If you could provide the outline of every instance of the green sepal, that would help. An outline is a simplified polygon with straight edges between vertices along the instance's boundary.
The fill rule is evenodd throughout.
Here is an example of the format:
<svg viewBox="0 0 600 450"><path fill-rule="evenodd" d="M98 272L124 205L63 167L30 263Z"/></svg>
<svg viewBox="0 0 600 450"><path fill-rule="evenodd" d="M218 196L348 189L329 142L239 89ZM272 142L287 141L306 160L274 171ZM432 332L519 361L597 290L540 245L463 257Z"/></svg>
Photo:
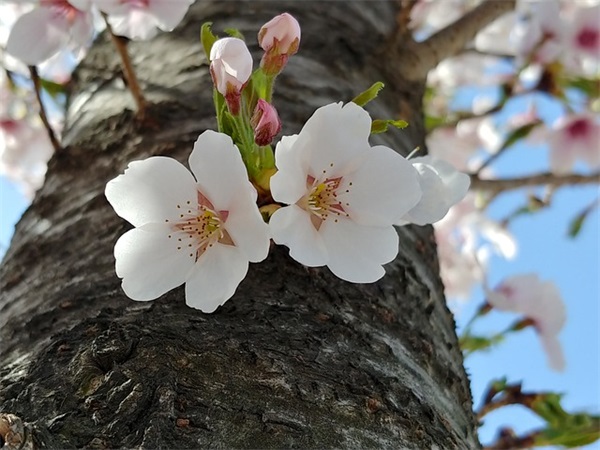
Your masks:
<svg viewBox="0 0 600 450"><path fill-rule="evenodd" d="M568 237L574 238L578 235L582 228L585 221L591 212L597 207L599 203L595 201L574 217L569 225L568 232Z"/></svg>
<svg viewBox="0 0 600 450"><path fill-rule="evenodd" d="M352 102L362 107L363 107L368 103L377 97L379 92L385 85L381 82L376 82L369 88L352 99Z"/></svg>
<svg viewBox="0 0 600 450"><path fill-rule="evenodd" d="M211 27L213 22L205 22L201 27L200 37L201 41L206 57L207 61L210 61L210 54L212 47L214 43L218 38L212 32Z"/></svg>
<svg viewBox="0 0 600 450"><path fill-rule="evenodd" d="M245 39L243 35L238 29L232 28L228 28L223 31L230 37L237 38L245 41Z"/></svg>
<svg viewBox="0 0 600 450"><path fill-rule="evenodd" d="M404 129L409 125L407 121L401 120L381 120L377 119L372 121L371 134L377 134L386 132L390 126L400 129Z"/></svg>

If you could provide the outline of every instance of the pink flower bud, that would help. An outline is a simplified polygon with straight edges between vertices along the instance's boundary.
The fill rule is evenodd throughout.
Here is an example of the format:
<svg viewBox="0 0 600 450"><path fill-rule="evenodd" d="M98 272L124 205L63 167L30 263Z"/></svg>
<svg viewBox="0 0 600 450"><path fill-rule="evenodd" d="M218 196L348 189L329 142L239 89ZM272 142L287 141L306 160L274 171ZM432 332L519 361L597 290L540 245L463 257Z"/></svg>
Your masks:
<svg viewBox="0 0 600 450"><path fill-rule="evenodd" d="M289 57L297 52L299 46L301 33L299 24L295 18L288 13L284 13L275 17L265 24L260 30L258 36L258 40L260 47L266 51L261 61L261 66L267 75L275 75L281 72Z"/></svg>
<svg viewBox="0 0 600 450"><path fill-rule="evenodd" d="M280 132L282 126L276 110L271 104L262 99L259 99L252 117L251 122L255 132L255 143L260 146L264 146L270 144L275 136Z"/></svg>
<svg viewBox="0 0 600 450"><path fill-rule="evenodd" d="M212 46L210 54L210 72L216 88L225 98L230 112L234 115L238 114L241 100L241 92L245 86L252 72L252 57L245 43L240 39L230 37L217 40Z"/></svg>

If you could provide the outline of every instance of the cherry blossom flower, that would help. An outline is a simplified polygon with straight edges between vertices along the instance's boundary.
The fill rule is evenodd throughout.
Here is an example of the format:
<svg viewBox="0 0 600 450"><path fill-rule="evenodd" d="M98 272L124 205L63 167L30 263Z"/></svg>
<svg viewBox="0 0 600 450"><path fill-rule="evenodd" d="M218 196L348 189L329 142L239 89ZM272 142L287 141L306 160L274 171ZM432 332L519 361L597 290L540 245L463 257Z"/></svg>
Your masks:
<svg viewBox="0 0 600 450"><path fill-rule="evenodd" d="M441 220L448 212L449 208L463 199L467 192L470 184L469 176L456 170L452 165L440 159L429 156L414 158L410 160L418 173L420 186L423 194L419 203L403 216L398 225L405 225L409 223L420 225L430 224Z"/></svg>
<svg viewBox="0 0 600 450"><path fill-rule="evenodd" d="M125 173L107 183L105 194L116 213L136 227L120 237L115 246L116 273L122 279L122 289L133 300L152 300L185 282L186 304L206 312L212 312L231 297L247 272L249 261L258 262L266 258L269 247L269 233L256 205L257 192L250 183L239 152L229 136L212 131L206 131L200 135L189 158L189 164L196 178L182 165L172 158L156 157L130 163Z"/></svg>
<svg viewBox="0 0 600 450"><path fill-rule="evenodd" d="M25 197L31 200L38 189L42 186L47 168L47 163L54 151L46 131L37 120L30 122L29 118L13 119L0 117L0 173L6 176L17 184Z"/></svg>
<svg viewBox="0 0 600 450"><path fill-rule="evenodd" d="M565 36L565 51L562 58L569 70L573 71L579 74L593 76L598 74L600 63L600 4L594 6L585 8L581 7L574 10Z"/></svg>
<svg viewBox="0 0 600 450"><path fill-rule="evenodd" d="M509 311L521 314L532 321L541 341L548 358L549 366L555 370L563 370L565 365L563 352L557 337L565 324L566 316L564 303L555 284L549 281L542 282L536 274L525 274L508 277L493 290L486 289L488 303L502 311Z"/></svg>
<svg viewBox="0 0 600 450"><path fill-rule="evenodd" d="M421 196L416 171L408 161L390 148L383 146L370 147L368 141L372 121L366 111L354 103L333 103L318 109L306 123L298 135L283 137L277 146L275 157L278 171L271 179L271 192L276 201L289 205L276 211L269 221L274 242L290 247L290 257L309 267L326 266L337 276L350 282L363 283L376 281L386 273L381 265L392 261L398 253L398 236L392 225L417 204Z"/></svg>
<svg viewBox="0 0 600 450"><path fill-rule="evenodd" d="M244 41L240 39L228 37L215 41L211 49L210 56L210 72L216 88L225 98L231 113L235 115L239 112L241 97L241 92L248 80L252 72L252 57Z"/></svg>
<svg viewBox="0 0 600 450"><path fill-rule="evenodd" d="M551 130L546 131L546 135L550 148L550 163L552 171L560 174L569 172L577 159L581 159L592 167L596 167L600 166L600 124L595 116L590 113L577 114L579 115L564 116L557 120Z"/></svg>
<svg viewBox="0 0 600 450"><path fill-rule="evenodd" d="M94 33L93 18L89 8L89 2L60 0L41 0L39 7L24 14L15 22L7 41L6 48L7 52L28 65L35 65L40 64L70 44L76 48L85 46L89 44ZM88 9L78 9L86 5Z"/></svg>
<svg viewBox="0 0 600 450"><path fill-rule="evenodd" d="M284 13L275 17L262 26L258 34L258 41L260 46L265 52L261 61L261 66L266 73L272 75L280 73L283 68L287 63L288 57L297 53L300 41L301 33L300 27L296 19L288 13Z"/></svg>
<svg viewBox="0 0 600 450"><path fill-rule="evenodd" d="M255 141L256 145L264 146L270 144L275 136L281 131L282 125L276 110L271 104L262 99L259 99L253 115L251 119L251 123L254 129Z"/></svg>
<svg viewBox="0 0 600 450"><path fill-rule="evenodd" d="M193 0L93 0L96 6L102 11L108 15L108 20L114 33L135 40L148 40L155 36L159 29L165 31L171 31L181 22Z"/></svg>

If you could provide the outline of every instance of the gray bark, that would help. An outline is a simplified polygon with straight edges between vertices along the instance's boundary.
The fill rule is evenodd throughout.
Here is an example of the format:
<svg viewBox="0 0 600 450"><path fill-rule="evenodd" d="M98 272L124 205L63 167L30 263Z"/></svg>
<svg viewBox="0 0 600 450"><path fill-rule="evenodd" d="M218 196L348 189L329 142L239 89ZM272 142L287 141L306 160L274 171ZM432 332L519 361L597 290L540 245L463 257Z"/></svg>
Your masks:
<svg viewBox="0 0 600 450"><path fill-rule="evenodd" d="M327 269L307 269L290 259L285 248L274 247L265 263L253 264L234 297L215 313L208 316L185 306L182 287L152 302L134 302L124 295L114 271L113 245L130 226L116 216L103 195L105 183L123 171L128 162L154 155L169 155L185 163L197 135L206 129L214 129L211 82L198 38L201 22L212 21L216 32L232 26L242 30L258 62L260 55L254 37L263 22L285 10L297 17L304 31L299 54L292 58L277 86L275 102L284 123L284 134L294 133L319 105L349 99L379 79L388 86L368 109L377 118L405 117L410 123L408 130L391 132L376 139L405 154L424 141L420 104L424 80L410 83L402 79L402 69L388 54L388 36L395 35L396 2L201 2L197 3L177 30L148 42L130 44L131 55L151 106L148 120L141 124L134 120L132 99L123 85L116 56L107 37L101 37L77 71L63 141L66 147L50 161L46 183L22 218L0 271L0 412L14 414L24 424L23 442L13 447L72 448L76 447L213 448L478 448L470 394L452 319L445 302L431 226L400 228L400 254L379 283L355 285L335 278Z"/></svg>

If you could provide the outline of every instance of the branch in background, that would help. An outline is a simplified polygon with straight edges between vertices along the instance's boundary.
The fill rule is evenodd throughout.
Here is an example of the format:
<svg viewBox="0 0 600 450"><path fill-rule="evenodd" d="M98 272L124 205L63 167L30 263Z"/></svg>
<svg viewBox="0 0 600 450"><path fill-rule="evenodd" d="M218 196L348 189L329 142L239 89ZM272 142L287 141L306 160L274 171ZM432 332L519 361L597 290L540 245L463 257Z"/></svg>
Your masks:
<svg viewBox="0 0 600 450"><path fill-rule="evenodd" d="M403 76L407 79L413 81L423 79L429 71L446 58L459 54L480 30L504 14L514 9L516 0L488 0L467 13L461 18L439 31L422 42L402 42L398 43L401 54L399 55L403 69Z"/></svg>
<svg viewBox="0 0 600 450"><path fill-rule="evenodd" d="M544 185L554 187L558 187L570 185L577 185L596 184L600 183L600 171L589 175L574 174L562 175L558 175L551 173L541 173L523 177L517 178L489 179L482 179L476 174L471 174L471 188L475 190L480 190L487 191L494 195L504 191L517 189L525 187L540 186Z"/></svg>
<svg viewBox="0 0 600 450"><path fill-rule="evenodd" d="M132 94L137 108L137 116L140 120L144 118L146 107L146 101L144 97L128 53L126 45L123 38L114 34L114 33L105 13L102 14L112 41L119 54L121 59L123 72L129 89Z"/></svg>
<svg viewBox="0 0 600 450"><path fill-rule="evenodd" d="M399 11L396 16L396 20L398 28L397 31L399 35L406 35L411 32L409 26L411 18L411 13L417 2L417 0L400 0L400 6Z"/></svg>
<svg viewBox="0 0 600 450"><path fill-rule="evenodd" d="M55 152L59 152L62 148L48 119L44 105L41 96L41 88L42 90L41 81L39 75L35 66L29 66L29 70L31 79L34 85L34 89L39 108L39 115L46 130L49 138L53 147Z"/></svg>

